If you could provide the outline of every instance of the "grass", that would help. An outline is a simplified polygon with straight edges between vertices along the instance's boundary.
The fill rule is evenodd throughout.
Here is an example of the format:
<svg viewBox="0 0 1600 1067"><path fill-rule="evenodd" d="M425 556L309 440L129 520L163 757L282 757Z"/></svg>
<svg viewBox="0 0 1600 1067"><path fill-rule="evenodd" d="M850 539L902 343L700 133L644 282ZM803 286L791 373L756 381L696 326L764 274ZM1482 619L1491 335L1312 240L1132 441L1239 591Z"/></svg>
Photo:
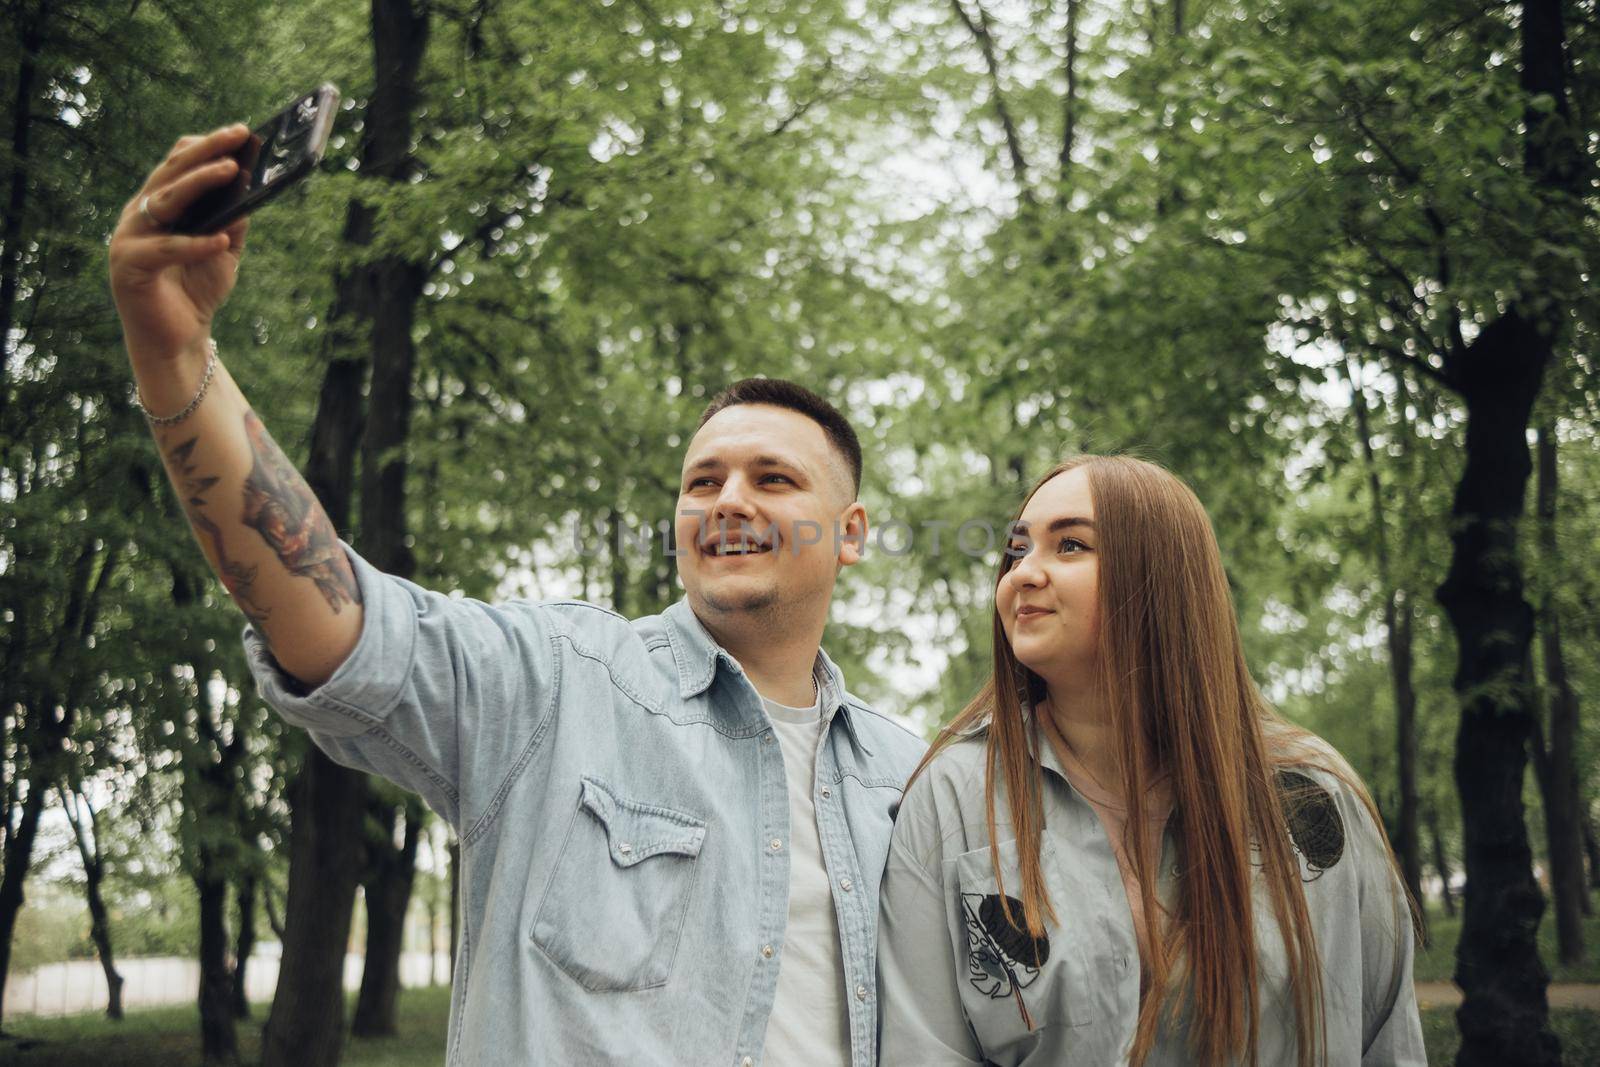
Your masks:
<svg viewBox="0 0 1600 1067"><path fill-rule="evenodd" d="M1558 1009L1551 1012L1552 1026L1562 1045L1562 1062L1569 1064L1600 1064L1600 1012L1580 1009ZM1422 1012L1423 1032L1430 1065L1446 1065L1453 1062L1459 1046L1459 1037L1453 1008L1435 1008Z"/></svg>
<svg viewBox="0 0 1600 1067"><path fill-rule="evenodd" d="M1539 953L1551 972L1551 981L1562 983L1600 983L1600 916L1584 919L1584 933L1587 956L1585 961L1572 967L1561 966L1556 960L1554 917L1548 907L1538 930ZM1447 917L1438 912L1430 911L1427 920L1431 941L1427 948L1418 952L1414 967L1415 981L1451 981L1454 969L1456 945L1460 935L1461 919Z"/></svg>
<svg viewBox="0 0 1600 1067"><path fill-rule="evenodd" d="M168 1067L197 1067L201 1064L198 1007L192 1006L135 1010L118 1024L97 1013L46 1019L14 1017L7 1022L8 1041L0 1041L0 1061L11 1067ZM347 1067L437 1067L444 1062L449 1003L448 986L401 992L399 1034L391 1038L349 1040L341 1064ZM252 1017L238 1025L240 1064L256 1064L260 1053L260 1032L270 1005L252 1005ZM353 1009L353 998L345 1019Z"/></svg>
<svg viewBox="0 0 1600 1067"><path fill-rule="evenodd" d="M43 1020L13 1020L13 1042L0 1044L0 1060L15 1067L191 1067L200 1066L197 1008L144 1009L130 1014L120 1025L95 1014ZM447 989L437 988L402 993L401 1033L394 1038L350 1041L341 1064L347 1067L436 1067L443 1063L449 1002ZM1552 1024L1563 1045L1565 1063L1600 1063L1600 1012L1574 1009L1552 1011ZM1430 1064L1449 1064L1455 1057L1459 1040L1452 1007L1423 1011L1423 1026ZM254 1064L259 1053L260 1025L267 1013L262 1004L239 1030L242 1065Z"/></svg>

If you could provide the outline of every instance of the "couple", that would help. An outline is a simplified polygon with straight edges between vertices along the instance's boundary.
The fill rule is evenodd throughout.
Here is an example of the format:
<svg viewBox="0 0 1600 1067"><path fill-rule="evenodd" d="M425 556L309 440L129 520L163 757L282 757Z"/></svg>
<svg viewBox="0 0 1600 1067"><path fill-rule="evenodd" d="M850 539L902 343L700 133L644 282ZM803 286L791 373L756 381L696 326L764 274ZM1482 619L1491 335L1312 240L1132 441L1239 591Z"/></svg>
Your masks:
<svg viewBox="0 0 1600 1067"><path fill-rule="evenodd" d="M484 603L441 595L378 572L338 541L327 516L244 399L208 340L212 315L231 291L249 220L212 237L176 237L165 228L194 197L232 178L231 152L248 131L234 127L180 140L125 209L111 244L111 278L141 404L205 555L250 621L244 636L262 695L334 758L417 790L461 835L462 923L448 1042L451 1064L1066 1064L1422 1064L1424 1055L1411 979L1413 920L1371 801L1352 771L1326 744L1278 719L1258 694L1244 661L1219 552L1201 504L1173 474L1128 457L1078 457L1049 472L1020 504L994 587L993 676L932 747L854 698L820 645L838 572L859 560L867 532L860 443L845 417L794 383L747 379L709 404L683 458L676 530L684 598L660 615L632 621L582 601Z"/></svg>

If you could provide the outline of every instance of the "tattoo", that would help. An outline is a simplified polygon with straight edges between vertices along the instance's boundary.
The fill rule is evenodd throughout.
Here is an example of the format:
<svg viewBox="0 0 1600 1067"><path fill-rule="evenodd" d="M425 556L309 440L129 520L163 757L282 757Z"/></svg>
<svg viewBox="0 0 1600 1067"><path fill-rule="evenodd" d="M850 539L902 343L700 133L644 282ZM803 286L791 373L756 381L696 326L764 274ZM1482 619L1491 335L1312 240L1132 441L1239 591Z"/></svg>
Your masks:
<svg viewBox="0 0 1600 1067"><path fill-rule="evenodd" d="M269 616L269 609L256 603L251 595L258 567L245 565L228 558L221 529L199 510L207 504L204 495L221 479L197 475L192 453L198 441L197 435L183 442L167 453L167 460L182 488L182 507L195 530L210 540L218 562L219 575L224 586L241 611L254 623L260 623Z"/></svg>
<svg viewBox="0 0 1600 1067"><path fill-rule="evenodd" d="M345 603L362 604L362 597L353 570L325 511L253 411L247 410L243 420L253 456L253 466L244 483L244 523L258 531L291 574L312 579L336 614Z"/></svg>

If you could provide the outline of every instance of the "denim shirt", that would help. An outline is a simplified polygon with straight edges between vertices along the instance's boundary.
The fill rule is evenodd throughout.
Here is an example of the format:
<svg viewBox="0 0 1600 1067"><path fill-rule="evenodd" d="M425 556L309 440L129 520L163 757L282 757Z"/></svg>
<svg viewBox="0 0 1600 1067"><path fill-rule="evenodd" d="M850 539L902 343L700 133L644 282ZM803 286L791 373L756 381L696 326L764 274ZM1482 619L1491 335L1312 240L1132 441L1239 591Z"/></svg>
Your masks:
<svg viewBox="0 0 1600 1067"><path fill-rule="evenodd" d="M998 893L985 809L986 729L943 749L908 791L899 815L883 887L880 950L883 1067L948 1067L983 1064L1100 1067L1126 1062L1139 1011L1140 962L1132 916L1110 839L1089 802L1072 788L1052 748L1041 745L1044 776L1041 872L1059 923L1047 923L1042 953L1020 943L994 907ZM1316 790L1318 820L1290 819L1295 848L1320 958L1327 1043L1320 1063L1368 1067L1423 1067L1426 1062L1412 973L1414 946L1410 912L1376 828L1359 799L1336 777L1313 767L1296 768ZM1252 899L1259 967L1258 1064L1295 1065L1299 1043L1284 948L1265 884L1257 877ZM1186 1041L1192 1004L1180 986L1180 1018L1160 1026L1148 1067L1176 1067L1197 1062ZM995 798L1004 891L1020 900L1018 856L1005 797ZM1177 904L1179 870L1171 822L1164 831L1156 897L1169 910ZM1342 766L1342 759L1328 748L1322 761ZM1033 1028L1021 1018L1019 998L1027 1004Z"/></svg>
<svg viewBox="0 0 1600 1067"><path fill-rule="evenodd" d="M704 1064L733 1066L758 1064L782 960L789 886L789 801L780 748L758 694L734 659L716 644L683 600L659 615L632 621L583 601L513 601L497 605L439 595L378 571L346 547L363 594L365 615L358 645L329 681L303 696L251 627L243 632L251 666L264 698L335 760L413 789L457 830L461 844L461 923L448 1037L449 1064ZM814 802L840 933L853 1065L874 1064L877 1026L876 939L879 887L904 781L926 747L918 737L847 694L838 667L820 651L816 667L825 707L835 710L817 757Z"/></svg>

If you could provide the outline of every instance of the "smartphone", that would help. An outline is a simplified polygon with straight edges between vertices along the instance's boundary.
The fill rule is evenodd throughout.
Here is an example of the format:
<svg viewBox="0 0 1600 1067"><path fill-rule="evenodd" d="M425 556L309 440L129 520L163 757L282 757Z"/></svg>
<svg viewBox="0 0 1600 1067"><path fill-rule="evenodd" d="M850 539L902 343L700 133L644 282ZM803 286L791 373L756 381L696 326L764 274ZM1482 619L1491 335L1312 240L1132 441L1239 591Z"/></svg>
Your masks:
<svg viewBox="0 0 1600 1067"><path fill-rule="evenodd" d="M337 86L328 82L303 95L265 123L253 129L249 137L233 155L239 166L236 181L205 193L192 204L172 227L175 232L187 234L213 233L270 201L310 173L321 160L332 128L340 96Z"/></svg>

